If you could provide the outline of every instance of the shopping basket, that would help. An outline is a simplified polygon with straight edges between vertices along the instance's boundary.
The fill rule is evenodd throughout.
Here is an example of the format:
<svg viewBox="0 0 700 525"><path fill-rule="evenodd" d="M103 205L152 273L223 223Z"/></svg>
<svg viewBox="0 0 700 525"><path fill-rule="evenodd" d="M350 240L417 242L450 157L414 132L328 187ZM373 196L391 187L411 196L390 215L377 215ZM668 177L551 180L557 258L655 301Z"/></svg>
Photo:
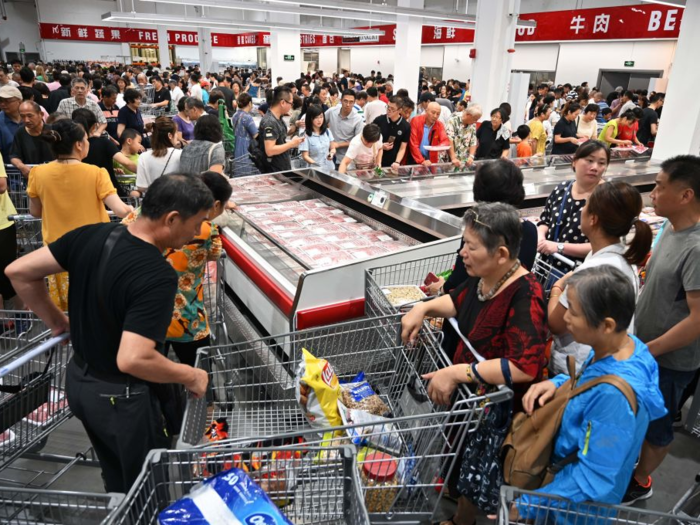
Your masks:
<svg viewBox="0 0 700 525"><path fill-rule="evenodd" d="M19 349L49 338L50 333L44 322L33 313L26 310L0 310L0 357L6 357Z"/></svg>
<svg viewBox="0 0 700 525"><path fill-rule="evenodd" d="M399 315L355 321L295 332L238 344L203 349L198 355L197 366L208 371L215 400L213 410L208 413L205 399L189 398L178 448L194 446L201 442L205 430L214 419L225 418L229 428L229 437L240 442L268 438L302 436L308 441L318 440L318 431L310 428L295 399L294 378L304 347L316 356L328 360L341 382L347 382L361 372L389 408L393 417L386 425L371 424L336 427L341 434L352 428L362 434L361 443L377 449L390 450L401 461L403 474L398 482L399 490L386 515L395 522L416 523L433 515L442 494L441 473L447 477L455 465L465 435L479 426L487 406L510 399L512 393L506 389L484 396L475 396L464 384L457 388L452 407L436 406L429 399L421 375L447 366L447 360L431 330L422 329L413 345L405 346L400 342L401 320ZM373 523L384 517L372 515Z"/></svg>
<svg viewBox="0 0 700 525"><path fill-rule="evenodd" d="M15 223L16 230L17 242L19 255L25 255L42 247L43 246L42 225L42 220L27 213L23 214L11 215L7 218Z"/></svg>
<svg viewBox="0 0 700 525"><path fill-rule="evenodd" d="M546 298L548 298L551 291L552 286L569 271L573 271L576 266L575 262L559 254L555 253L549 256L538 253L536 257L531 271L544 288ZM555 266L555 261L560 262L560 267ZM561 269L566 267L566 270Z"/></svg>
<svg viewBox="0 0 700 525"><path fill-rule="evenodd" d="M123 499L123 494L104 494L80 492L70 492L35 489L0 487L0 524L59 524L63 525L82 524L98 524L103 522L116 508Z"/></svg>
<svg viewBox="0 0 700 525"><path fill-rule="evenodd" d="M65 343L68 339L68 334L54 337L35 345L28 346L0 357L0 470L21 454L40 442L53 430L71 415L65 395L65 368L72 354L72 347Z"/></svg>
<svg viewBox="0 0 700 525"><path fill-rule="evenodd" d="M369 519L363 503L353 449L349 447L320 447L294 446L290 447L267 447L254 449L257 468L249 467L249 474L280 507L282 512L294 523L306 524L369 525ZM107 522L111 525L142 525L156 523L159 512L172 503L185 496L199 483L210 475L224 471L233 466L238 466L251 456L252 449L232 446L191 451L177 451L155 450L150 452L141 473L123 502ZM261 525L273 522L262 520ZM258 521L245 522L255 525Z"/></svg>
<svg viewBox="0 0 700 525"><path fill-rule="evenodd" d="M501 487L498 521L499 525L519 524L528 525L611 525L615 524L636 525L693 525L700 524L700 519L692 518L640 508L608 505L590 502L575 503L563 497L521 490L505 485ZM526 502L522 500L525 495L529 498Z"/></svg>

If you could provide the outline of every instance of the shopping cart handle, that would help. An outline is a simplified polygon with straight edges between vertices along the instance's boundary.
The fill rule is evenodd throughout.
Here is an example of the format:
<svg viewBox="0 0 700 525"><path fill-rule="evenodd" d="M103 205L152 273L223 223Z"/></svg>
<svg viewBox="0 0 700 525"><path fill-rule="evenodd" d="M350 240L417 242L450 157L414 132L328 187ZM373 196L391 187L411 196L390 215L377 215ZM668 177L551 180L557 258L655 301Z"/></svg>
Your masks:
<svg viewBox="0 0 700 525"><path fill-rule="evenodd" d="M30 214L16 214L14 215L8 215L7 217L9 221L22 220L28 220L37 219L37 218Z"/></svg>
<svg viewBox="0 0 700 525"><path fill-rule="evenodd" d="M65 333L58 336L48 339L32 350L27 352L4 367L0 368L0 378L19 368L36 357L48 351L57 345L69 339L69 333Z"/></svg>

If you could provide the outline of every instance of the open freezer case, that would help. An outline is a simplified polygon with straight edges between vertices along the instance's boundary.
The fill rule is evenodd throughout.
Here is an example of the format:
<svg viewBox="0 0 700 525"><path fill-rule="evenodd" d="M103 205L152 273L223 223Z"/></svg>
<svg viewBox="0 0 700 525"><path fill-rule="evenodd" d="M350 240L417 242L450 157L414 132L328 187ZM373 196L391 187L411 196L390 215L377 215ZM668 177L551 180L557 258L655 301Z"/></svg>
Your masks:
<svg viewBox="0 0 700 525"><path fill-rule="evenodd" d="M397 172L388 169L382 170L381 174L372 170L352 172L373 186L402 199L406 202L417 201L435 208L460 215L467 208L474 204L473 189L474 174L478 165L488 161L476 161L469 167L455 168L450 164L434 164L428 167L422 166L401 166ZM554 188L563 181L574 179L574 173L571 166L573 155L553 155L510 159L523 170L526 197L524 206L529 207L542 204ZM625 180L634 185L647 188L653 185L655 177L659 170L659 164L650 160L650 150L640 151L630 148L613 148L611 152L611 162L605 174L605 180Z"/></svg>
<svg viewBox="0 0 700 525"><path fill-rule="evenodd" d="M227 253L226 282L268 335L347 320L364 315L364 273L366 269L445 253L458 248L462 227L459 218L418 203L407 204L401 199L371 187L357 178L319 169L304 169L288 172L231 179L234 192L231 199L238 207L227 215L222 232L224 248Z"/></svg>

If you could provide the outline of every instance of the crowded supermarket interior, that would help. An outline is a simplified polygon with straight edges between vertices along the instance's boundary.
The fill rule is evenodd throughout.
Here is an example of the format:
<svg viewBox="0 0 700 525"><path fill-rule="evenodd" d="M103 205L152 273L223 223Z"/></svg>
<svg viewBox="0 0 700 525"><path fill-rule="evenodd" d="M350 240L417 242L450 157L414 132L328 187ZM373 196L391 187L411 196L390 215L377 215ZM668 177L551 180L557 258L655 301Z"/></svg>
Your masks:
<svg viewBox="0 0 700 525"><path fill-rule="evenodd" d="M0 0L0 524L121 525L599 525L700 525L700 101L696 88L700 83L700 0Z"/></svg>

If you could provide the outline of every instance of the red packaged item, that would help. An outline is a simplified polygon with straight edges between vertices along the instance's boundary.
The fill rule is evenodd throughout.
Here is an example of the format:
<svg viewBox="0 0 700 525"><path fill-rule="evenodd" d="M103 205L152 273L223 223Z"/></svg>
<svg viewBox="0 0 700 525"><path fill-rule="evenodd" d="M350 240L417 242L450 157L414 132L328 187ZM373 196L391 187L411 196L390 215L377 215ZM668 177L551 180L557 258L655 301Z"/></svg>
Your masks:
<svg viewBox="0 0 700 525"><path fill-rule="evenodd" d="M389 235L385 233L378 231L373 231L371 232L367 232L362 234L362 236L376 244L381 244L383 247L383 243L395 241L395 239Z"/></svg>
<svg viewBox="0 0 700 525"><path fill-rule="evenodd" d="M346 230L344 231L357 232L370 232L375 231L371 227L365 224L361 223L348 223L341 226Z"/></svg>
<svg viewBox="0 0 700 525"><path fill-rule="evenodd" d="M332 223L357 223L357 220L349 216L345 215L331 215L326 218Z"/></svg>

